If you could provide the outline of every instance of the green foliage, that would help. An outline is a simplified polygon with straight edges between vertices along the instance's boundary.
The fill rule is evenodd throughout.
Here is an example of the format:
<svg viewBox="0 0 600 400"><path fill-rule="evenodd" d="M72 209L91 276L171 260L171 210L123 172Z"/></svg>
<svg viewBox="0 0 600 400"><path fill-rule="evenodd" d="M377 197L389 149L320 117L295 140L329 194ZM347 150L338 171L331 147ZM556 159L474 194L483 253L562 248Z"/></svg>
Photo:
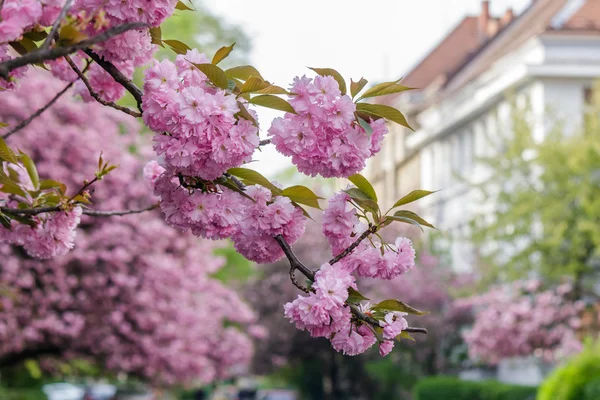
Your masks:
<svg viewBox="0 0 600 400"><path fill-rule="evenodd" d="M226 257L225 265L212 275L212 277L226 283L236 282L241 283L245 282L258 272L253 268L253 264L240 254L231 246L215 249L215 255Z"/></svg>
<svg viewBox="0 0 600 400"><path fill-rule="evenodd" d="M552 280L568 276L581 283L586 274L593 272L599 252L600 232L597 228L600 217L600 198L597 194L600 187L600 135L599 102L594 102L581 130L574 133L565 132L558 124L542 142L535 140L533 127L528 120L529 110L515 108L506 130L512 134L498 134L500 143L496 143L494 147L503 149L493 156L480 160L481 168L490 171L490 178L474 185L483 194L480 203L495 204L494 220L478 215L471 221L472 239L476 247L482 250L482 272L489 282L526 278L533 273Z"/></svg>
<svg viewBox="0 0 600 400"><path fill-rule="evenodd" d="M414 400L437 400L441 399L464 400L535 400L537 388L532 387L502 384L496 381L484 381L480 382L464 381L450 377L433 377L423 379L416 384L413 391Z"/></svg>
<svg viewBox="0 0 600 400"><path fill-rule="evenodd" d="M0 388L0 399L5 400L46 400L47 398L43 392L39 389L6 389Z"/></svg>
<svg viewBox="0 0 600 400"><path fill-rule="evenodd" d="M537 400L596 400L600 398L600 342L594 344L588 343L583 352L573 358L565 365L556 369L545 381L540 388Z"/></svg>

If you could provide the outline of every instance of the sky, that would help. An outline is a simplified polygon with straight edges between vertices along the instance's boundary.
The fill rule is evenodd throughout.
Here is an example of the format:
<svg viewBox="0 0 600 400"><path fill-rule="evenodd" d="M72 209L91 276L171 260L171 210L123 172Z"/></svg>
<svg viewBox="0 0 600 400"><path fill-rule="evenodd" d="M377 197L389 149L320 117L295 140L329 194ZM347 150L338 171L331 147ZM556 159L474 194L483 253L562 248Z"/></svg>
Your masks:
<svg viewBox="0 0 600 400"><path fill-rule="evenodd" d="M312 73L306 67L335 68L348 80L364 77L372 83L397 79L403 76L422 58L466 15L477 15L481 8L481 0L306 0L299 1L283 0L203 0L204 4L227 22L240 25L251 38L252 45L251 62L267 80L280 86L288 87L294 76ZM277 154L271 145L256 157L253 168L270 177L291 165L287 159ZM518 14L529 4L531 0L491 0L491 11L493 15L502 15L509 6ZM265 136L271 120L280 114L260 110L259 115L262 126L261 136Z"/></svg>

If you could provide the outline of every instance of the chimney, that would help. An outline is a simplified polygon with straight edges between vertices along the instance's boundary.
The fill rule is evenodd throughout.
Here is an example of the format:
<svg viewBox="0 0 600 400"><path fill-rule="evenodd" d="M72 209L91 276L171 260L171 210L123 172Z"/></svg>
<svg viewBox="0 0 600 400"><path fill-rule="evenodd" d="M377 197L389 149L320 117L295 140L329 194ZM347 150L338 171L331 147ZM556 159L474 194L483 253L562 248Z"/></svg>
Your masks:
<svg viewBox="0 0 600 400"><path fill-rule="evenodd" d="M490 19L490 4L489 0L483 0L481 4L482 8L481 9L481 14L479 15L478 24L479 28L480 40L483 41L487 40L488 34L488 26Z"/></svg>
<svg viewBox="0 0 600 400"><path fill-rule="evenodd" d="M514 18L514 12L512 8L508 8L502 18L501 22L501 26L503 27L511 23Z"/></svg>

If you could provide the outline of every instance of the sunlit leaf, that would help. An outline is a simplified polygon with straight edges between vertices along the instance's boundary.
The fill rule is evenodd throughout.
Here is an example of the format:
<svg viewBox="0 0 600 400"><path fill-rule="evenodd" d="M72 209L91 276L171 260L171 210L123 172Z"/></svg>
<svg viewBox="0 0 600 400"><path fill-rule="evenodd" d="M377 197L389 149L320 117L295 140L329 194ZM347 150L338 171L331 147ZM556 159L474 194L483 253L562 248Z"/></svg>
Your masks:
<svg viewBox="0 0 600 400"><path fill-rule="evenodd" d="M420 230L424 232L424 230L422 226L417 222L416 221L406 217L392 216L387 216L385 222L384 221L384 226L388 225L394 221L406 223L413 225L420 229Z"/></svg>
<svg viewBox="0 0 600 400"><path fill-rule="evenodd" d="M405 210L401 210L394 213L394 216L399 217L404 217L409 218L417 222L422 225L435 229L435 227L431 224L412 211Z"/></svg>
<svg viewBox="0 0 600 400"><path fill-rule="evenodd" d="M354 82L351 78L351 86L350 84L351 94L352 98L356 97L361 90L365 87L368 82L366 79L362 78L357 82Z"/></svg>
<svg viewBox="0 0 600 400"><path fill-rule="evenodd" d="M313 70L313 71L322 76L332 76L337 82L339 86L339 88L342 94L346 94L347 91L346 84L344 79L340 73L334 69L328 68L313 68L309 67L309 69Z"/></svg>
<svg viewBox="0 0 600 400"><path fill-rule="evenodd" d="M17 164L18 163L18 159L15 153L6 143L4 139L0 137L0 159L13 164Z"/></svg>
<svg viewBox="0 0 600 400"><path fill-rule="evenodd" d="M36 190L40 189L40 184L38 172L35 165L33 161L27 154L21 153L19 157L21 162L25 167L28 173L30 179L33 186Z"/></svg>
<svg viewBox="0 0 600 400"><path fill-rule="evenodd" d="M368 195L370 199L371 199L377 202L378 200L376 193L373 187L370 183L365 177L360 174L355 174L348 178L354 185Z"/></svg>
<svg viewBox="0 0 600 400"><path fill-rule="evenodd" d="M27 194L25 192L21 187L16 184L12 182L2 182L2 186L0 189L1 192L9 194L14 194L20 196L24 198L27 198Z"/></svg>
<svg viewBox="0 0 600 400"><path fill-rule="evenodd" d="M430 312L424 312L410 306L405 303L398 300L392 299L388 299L390 300L385 300L371 307L372 310L383 311L392 311L405 312L409 314L418 315L425 315Z"/></svg>
<svg viewBox="0 0 600 400"><path fill-rule="evenodd" d="M360 207L375 214L379 213L379 207L376 201L372 200L368 195L361 190L357 188L351 188L343 191L348 194Z"/></svg>
<svg viewBox="0 0 600 400"><path fill-rule="evenodd" d="M263 94L283 94L290 95L291 93L285 89L281 87L275 85L271 85L266 88L256 91L256 93Z"/></svg>
<svg viewBox="0 0 600 400"><path fill-rule="evenodd" d="M182 1L178 1L175 7L176 9L184 11L194 11L194 9L188 6L183 2Z"/></svg>
<svg viewBox="0 0 600 400"><path fill-rule="evenodd" d="M213 64L206 63L204 64L194 64L198 69L202 71L213 84L218 87L224 89L228 89L229 82L227 76L223 70L217 66Z"/></svg>
<svg viewBox="0 0 600 400"><path fill-rule="evenodd" d="M415 89L413 88L398 84L396 80L395 82L386 82L376 85L369 89L362 95L360 96L359 100L361 99L386 95L403 92Z"/></svg>
<svg viewBox="0 0 600 400"><path fill-rule="evenodd" d="M163 43L167 44L175 53L184 55L191 49L188 45L178 40L174 40L171 39L167 40L163 40Z"/></svg>
<svg viewBox="0 0 600 400"><path fill-rule="evenodd" d="M61 26L59 33L59 38L58 42L61 44L66 44L77 43L82 41L88 38L86 34L78 29L73 23L70 23L65 25Z"/></svg>
<svg viewBox="0 0 600 400"><path fill-rule="evenodd" d="M410 335L411 334L405 331L403 331L398 335L397 335L395 339L399 341L401 341L401 339L407 339L413 341L417 341Z"/></svg>
<svg viewBox="0 0 600 400"><path fill-rule="evenodd" d="M250 121L256 126L258 126L258 124L256 120L248 110L245 106L244 104L239 101L238 100L237 104L240 111L234 115L237 117L240 117Z"/></svg>
<svg viewBox="0 0 600 400"><path fill-rule="evenodd" d="M154 44L160 45L160 46L164 47L162 40L162 31L160 26L156 26L158 27L153 27L149 29L149 30L151 37L151 43Z"/></svg>
<svg viewBox="0 0 600 400"><path fill-rule="evenodd" d="M230 174L237 177L250 184L257 184L269 189L276 194L281 194L282 190L278 188L274 185L266 178L258 172L250 169L244 168L232 168L228 170L229 175Z"/></svg>
<svg viewBox="0 0 600 400"><path fill-rule="evenodd" d="M276 96L272 95L260 95L252 98L249 102L253 104L277 110L291 113L296 114L294 108L285 100Z"/></svg>
<svg viewBox="0 0 600 400"><path fill-rule="evenodd" d="M305 186L297 185L284 189L280 194L289 198L293 201L297 203L307 205L314 208L321 209L318 201L322 197L317 196L312 190Z"/></svg>
<svg viewBox="0 0 600 400"><path fill-rule="evenodd" d="M48 34L46 31L41 30L37 31L38 30L33 30L28 32L23 35L24 37L32 40L38 42L36 41L41 41L47 38Z"/></svg>
<svg viewBox="0 0 600 400"><path fill-rule="evenodd" d="M5 128L11 125L7 123L5 123L0 121L0 128Z"/></svg>
<svg viewBox="0 0 600 400"><path fill-rule="evenodd" d="M236 43L234 42L232 45L228 46L221 47L215 54L211 62L212 64L216 65L223 60L228 57L231 52L232 52L234 47Z"/></svg>
<svg viewBox="0 0 600 400"><path fill-rule="evenodd" d="M398 110L392 107L386 105L378 104L358 103L356 106L357 111L363 112L367 114L378 116L399 124L413 130L408 123L404 115Z"/></svg>
<svg viewBox="0 0 600 400"><path fill-rule="evenodd" d="M400 199L394 204L393 208L398 207L402 205L408 204L415 201L427 196L436 192L424 190L415 190Z"/></svg>
<svg viewBox="0 0 600 400"><path fill-rule="evenodd" d="M246 80L253 76L264 80L258 70L252 66L248 65L243 65L245 66L240 66L231 68L226 70L225 72L228 77L240 79L245 81Z"/></svg>
<svg viewBox="0 0 600 400"><path fill-rule="evenodd" d="M242 86L240 90L243 93L247 93L256 92L260 90L265 89L271 86L271 84L258 77L250 77Z"/></svg>
<svg viewBox="0 0 600 400"><path fill-rule="evenodd" d="M361 301L369 300L369 298L367 298L359 292L351 287L349 287L348 290L349 297L348 297L347 301L351 303L357 303Z"/></svg>

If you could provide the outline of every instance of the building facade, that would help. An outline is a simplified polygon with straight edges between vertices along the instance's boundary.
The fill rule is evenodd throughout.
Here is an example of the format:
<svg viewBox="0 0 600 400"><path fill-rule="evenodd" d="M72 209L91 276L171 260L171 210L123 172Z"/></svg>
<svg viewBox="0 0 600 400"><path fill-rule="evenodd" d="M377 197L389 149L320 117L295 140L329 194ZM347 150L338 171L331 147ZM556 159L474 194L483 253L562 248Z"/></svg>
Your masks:
<svg viewBox="0 0 600 400"><path fill-rule="evenodd" d="M500 149L501 141L496 139L506 134L511 111L510 99L529 104L535 135L539 139L558 121L564 122L566 130L578 128L584 116L586 93L600 75L600 0L534 0L521 15L515 16L510 9L501 17L490 16L488 1L483 1L481 15L465 17L403 80L403 84L420 89L384 100L405 112L415 132L393 125L381 152L369 162L365 173L382 196L385 208L411 190L418 188L441 191L420 201L420 214L441 230L455 238L464 236L467 221L478 211L493 208L493 204L483 204L459 176L471 182L485 179L486 171L475 162L476 158L492 154ZM456 238L451 245L453 267L458 271L472 268L472 250L467 242Z"/></svg>

